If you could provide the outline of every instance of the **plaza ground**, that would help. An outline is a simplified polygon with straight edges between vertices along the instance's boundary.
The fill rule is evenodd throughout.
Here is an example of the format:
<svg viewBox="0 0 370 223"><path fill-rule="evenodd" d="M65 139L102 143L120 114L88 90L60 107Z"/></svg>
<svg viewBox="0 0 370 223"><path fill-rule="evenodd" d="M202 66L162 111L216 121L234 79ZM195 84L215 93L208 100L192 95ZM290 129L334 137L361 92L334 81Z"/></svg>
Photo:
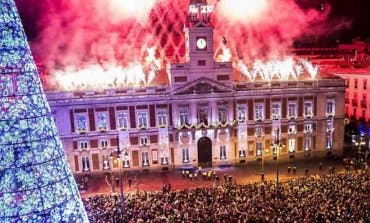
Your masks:
<svg viewBox="0 0 370 223"><path fill-rule="evenodd" d="M187 176L184 177L181 170L176 171L143 173L142 171L137 171L125 172L123 175L123 187L124 193L134 193L138 191L161 191L164 184L171 184L172 189L176 190L193 188L198 187L210 187L216 184L216 180L205 180L200 176L196 179L190 180ZM345 169L341 162L335 161L330 161L323 159L307 160L293 160L279 161L279 180L283 181L292 178L301 177L305 176L305 169L308 168L308 175L325 174L329 174L329 168L333 167L336 172L344 172ZM232 181L240 184L252 182L261 181L262 163L257 161L253 161L236 167L226 167L202 168L202 172L207 171L214 171L220 178L220 183L224 183L224 176L228 175L232 176ZM87 186L87 191L81 191L81 195L84 197L92 196L98 194L108 194L112 193L112 183L114 188L114 192L119 192L119 184L115 181L119 179L119 173L115 171L113 179L110 172L104 173L96 173L88 175ZM265 180L276 180L276 161L263 162ZM288 166L297 168L296 174L288 173ZM76 178L80 180L87 175L77 175ZM132 182L130 187L128 184L130 178ZM323 165L320 171L320 163Z"/></svg>

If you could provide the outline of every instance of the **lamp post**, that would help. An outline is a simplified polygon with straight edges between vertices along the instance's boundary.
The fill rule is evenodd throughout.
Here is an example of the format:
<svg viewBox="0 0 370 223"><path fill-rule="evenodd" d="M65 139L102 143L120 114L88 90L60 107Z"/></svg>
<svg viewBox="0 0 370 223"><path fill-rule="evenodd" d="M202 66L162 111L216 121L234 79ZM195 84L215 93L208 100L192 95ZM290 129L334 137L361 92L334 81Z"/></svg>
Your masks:
<svg viewBox="0 0 370 223"><path fill-rule="evenodd" d="M367 146L366 145L366 140L364 132L359 135L359 141L357 141L356 136L357 135L352 135L352 141L356 149L357 146L357 162L360 162L361 164L362 159L365 158L364 162L365 166L365 169L367 169L368 163L368 156L369 148L367 148L365 147L365 157L363 157L361 156L363 152L362 151L362 146Z"/></svg>
<svg viewBox="0 0 370 223"><path fill-rule="evenodd" d="M124 213L125 208L124 205L124 201L123 184L123 175L122 171L123 161L126 163L128 155L127 150L126 148L124 154L122 154L122 152L120 149L119 136L117 136L117 157L118 155L117 159L119 160L119 169L120 167L119 174L119 178L120 184L119 182L120 192L120 208L122 213ZM111 154L112 159L113 158L113 154Z"/></svg>
<svg viewBox="0 0 370 223"><path fill-rule="evenodd" d="M275 136L272 140L273 142L272 149L275 148L276 156L276 196L278 199L279 193L279 157L281 144L280 137L280 130L278 127L276 130Z"/></svg>

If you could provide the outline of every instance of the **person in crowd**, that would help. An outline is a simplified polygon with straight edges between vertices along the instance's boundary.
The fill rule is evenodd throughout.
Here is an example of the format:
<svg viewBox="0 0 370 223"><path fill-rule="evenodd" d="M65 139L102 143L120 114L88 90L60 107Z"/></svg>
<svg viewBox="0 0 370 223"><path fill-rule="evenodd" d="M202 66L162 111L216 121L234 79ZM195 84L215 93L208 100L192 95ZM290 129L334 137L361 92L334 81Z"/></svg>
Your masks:
<svg viewBox="0 0 370 223"><path fill-rule="evenodd" d="M369 222L370 216L370 173L365 171L340 174L319 175L314 177L303 177L280 182L279 187L279 196L276 198L276 181L268 181L245 184L231 184L223 186L180 190L171 190L168 184L164 192L152 192L142 191L135 194L126 194L124 201L125 212L121 213L119 195L100 195L84 198L83 200L90 222L104 223L139 222L161 223L168 222L180 223L187 222L268 222Z"/></svg>

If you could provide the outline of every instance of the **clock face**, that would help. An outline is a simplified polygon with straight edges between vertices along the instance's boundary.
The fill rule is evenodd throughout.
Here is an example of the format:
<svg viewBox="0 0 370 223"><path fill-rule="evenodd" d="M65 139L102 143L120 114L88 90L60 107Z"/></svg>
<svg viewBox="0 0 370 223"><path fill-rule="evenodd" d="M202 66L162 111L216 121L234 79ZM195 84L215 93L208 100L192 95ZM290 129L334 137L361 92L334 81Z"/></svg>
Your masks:
<svg viewBox="0 0 370 223"><path fill-rule="evenodd" d="M196 43L196 44L199 50L200 49L205 49L205 48L207 45L207 43L205 39L203 38L199 38Z"/></svg>

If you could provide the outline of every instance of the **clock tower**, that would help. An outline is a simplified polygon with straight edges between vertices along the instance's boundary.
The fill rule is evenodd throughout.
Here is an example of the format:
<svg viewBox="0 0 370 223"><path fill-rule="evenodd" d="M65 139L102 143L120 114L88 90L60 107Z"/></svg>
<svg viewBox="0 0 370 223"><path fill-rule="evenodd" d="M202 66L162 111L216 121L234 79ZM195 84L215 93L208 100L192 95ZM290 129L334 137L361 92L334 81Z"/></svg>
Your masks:
<svg viewBox="0 0 370 223"><path fill-rule="evenodd" d="M184 30L186 47L186 62L179 64L171 64L171 86L173 90L177 89L189 83L191 83L201 78L206 78L212 81L216 81L222 84L230 86L232 85L232 64L228 62L224 63L216 62L214 58L215 54L214 49L214 28L211 23L211 18L214 8L212 5L208 5L206 0L191 0L190 2L188 18L186 26Z"/></svg>

